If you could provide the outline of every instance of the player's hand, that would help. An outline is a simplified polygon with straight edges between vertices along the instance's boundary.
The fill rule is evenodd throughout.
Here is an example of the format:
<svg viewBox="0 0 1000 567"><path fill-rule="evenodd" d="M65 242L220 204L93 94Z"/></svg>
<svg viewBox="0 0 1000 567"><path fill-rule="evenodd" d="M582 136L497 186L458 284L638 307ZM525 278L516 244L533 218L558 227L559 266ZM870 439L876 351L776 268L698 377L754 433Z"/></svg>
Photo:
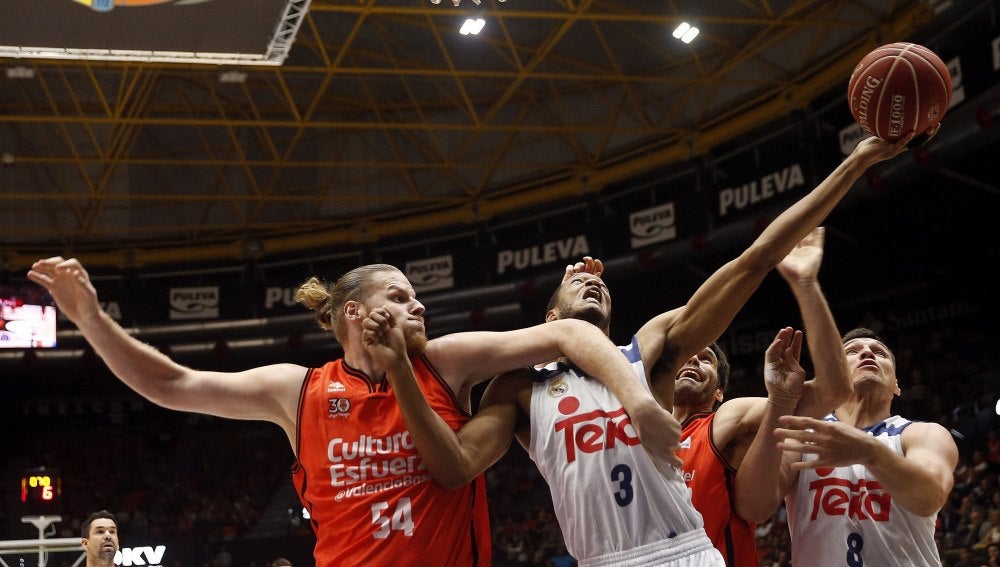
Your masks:
<svg viewBox="0 0 1000 567"><path fill-rule="evenodd" d="M801 240L777 266L778 271L786 281L790 284L815 282L822 262L825 231L824 227L818 227Z"/></svg>
<svg viewBox="0 0 1000 567"><path fill-rule="evenodd" d="M778 332L774 340L768 348L765 354L764 376L769 402L782 407L794 408L801 396L806 378L806 373L799 363L802 348L803 332L795 330L791 327L785 327Z"/></svg>
<svg viewBox="0 0 1000 567"><path fill-rule="evenodd" d="M941 125L939 122L938 124L932 127L923 133L914 137L908 142L906 147L909 149L914 149L923 145L936 135L940 129Z"/></svg>
<svg viewBox="0 0 1000 567"><path fill-rule="evenodd" d="M868 167L882 161L890 159L901 153L907 149L907 145L915 138L914 133L910 132L908 135L901 138L895 142L890 142L873 136L861 141L853 151L851 156L856 156L864 162Z"/></svg>
<svg viewBox="0 0 1000 567"><path fill-rule="evenodd" d="M406 358L406 350L404 332L395 322L390 312L385 307L372 309L362 322L362 342L367 351L377 363L386 368Z"/></svg>
<svg viewBox="0 0 1000 567"><path fill-rule="evenodd" d="M802 454L812 454L817 456L815 460L794 462L791 466L796 470L821 468L833 468L858 464L867 464L871 458L882 445L866 432L843 423L824 421L806 417L787 415L778 418L780 428L775 429L774 433L780 440L778 446L781 450Z"/></svg>
<svg viewBox="0 0 1000 567"><path fill-rule="evenodd" d="M578 273L588 273L597 276L601 276L604 270L603 262L599 259L595 259L589 256L585 256L582 261L567 265L564 272L562 282L566 282L569 278Z"/></svg>
<svg viewBox="0 0 1000 567"><path fill-rule="evenodd" d="M652 399L629 413L629 418L636 433L644 447L655 458L664 461L671 467L680 468L682 462L676 454L680 449L681 425L672 415Z"/></svg>
<svg viewBox="0 0 1000 567"><path fill-rule="evenodd" d="M27 275L29 280L45 288L54 300L61 311L67 318L78 326L97 317L100 311L96 290L92 284L87 272L78 260L74 258L67 260L58 256L34 262Z"/></svg>

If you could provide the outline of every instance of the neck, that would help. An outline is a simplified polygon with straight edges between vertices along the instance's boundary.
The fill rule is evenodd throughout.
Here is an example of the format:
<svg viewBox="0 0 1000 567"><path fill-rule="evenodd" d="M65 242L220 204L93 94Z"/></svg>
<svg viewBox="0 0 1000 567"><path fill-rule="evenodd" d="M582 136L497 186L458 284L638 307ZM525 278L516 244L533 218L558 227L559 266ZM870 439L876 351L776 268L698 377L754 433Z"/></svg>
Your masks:
<svg viewBox="0 0 1000 567"><path fill-rule="evenodd" d="M677 421L682 424L690 417L697 414L711 412L712 410L713 403L705 404L688 404L678 403L676 399L672 413L672 414Z"/></svg>
<svg viewBox="0 0 1000 567"><path fill-rule="evenodd" d="M383 381L386 376L386 370L372 358L364 348L358 342L358 346L351 348L345 348L345 353L343 359L346 364L364 373L374 382L378 383Z"/></svg>
<svg viewBox="0 0 1000 567"><path fill-rule="evenodd" d="M866 428L881 422L891 416L890 404L883 401L864 396L856 395L835 410L835 414L840 421L858 428Z"/></svg>

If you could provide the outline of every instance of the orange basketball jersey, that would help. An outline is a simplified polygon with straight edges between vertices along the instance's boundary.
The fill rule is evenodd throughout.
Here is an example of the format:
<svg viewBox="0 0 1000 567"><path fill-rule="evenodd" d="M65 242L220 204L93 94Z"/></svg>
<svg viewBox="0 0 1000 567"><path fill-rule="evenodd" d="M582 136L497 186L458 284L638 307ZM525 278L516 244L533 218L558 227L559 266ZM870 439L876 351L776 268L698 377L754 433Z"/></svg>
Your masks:
<svg viewBox="0 0 1000 567"><path fill-rule="evenodd" d="M299 402L297 456L292 476L302 504L307 510L318 541L314 551L317 567L352 565L403 567L432 565L471 567L485 567L491 564L491 540L483 475L461 488L449 491L433 481L418 454L388 382L374 383L367 375L338 359L308 373ZM461 409L450 389L422 356L412 359L415 375L430 405L455 430L468 421L469 415Z"/></svg>
<svg viewBox="0 0 1000 567"><path fill-rule="evenodd" d="M681 450L677 453L683 462L682 470L685 481L692 492L692 502L703 518L705 530L717 549L722 553L728 567L756 567L758 563L755 546L754 524L747 522L738 516L733 508L733 488L736 472L720 455L711 438L712 423L716 414L712 412L693 415L684 422L681 438Z"/></svg>

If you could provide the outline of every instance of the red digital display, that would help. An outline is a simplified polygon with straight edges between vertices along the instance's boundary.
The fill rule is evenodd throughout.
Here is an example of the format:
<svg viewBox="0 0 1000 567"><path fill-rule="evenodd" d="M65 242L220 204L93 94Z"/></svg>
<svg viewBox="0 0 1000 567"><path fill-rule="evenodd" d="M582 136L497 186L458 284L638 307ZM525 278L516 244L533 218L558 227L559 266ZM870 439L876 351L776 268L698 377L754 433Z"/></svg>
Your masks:
<svg viewBox="0 0 1000 567"><path fill-rule="evenodd" d="M42 467L27 470L22 474L20 484L20 501L22 505L22 513L29 515L41 515L58 512L61 502L61 477L58 470Z"/></svg>

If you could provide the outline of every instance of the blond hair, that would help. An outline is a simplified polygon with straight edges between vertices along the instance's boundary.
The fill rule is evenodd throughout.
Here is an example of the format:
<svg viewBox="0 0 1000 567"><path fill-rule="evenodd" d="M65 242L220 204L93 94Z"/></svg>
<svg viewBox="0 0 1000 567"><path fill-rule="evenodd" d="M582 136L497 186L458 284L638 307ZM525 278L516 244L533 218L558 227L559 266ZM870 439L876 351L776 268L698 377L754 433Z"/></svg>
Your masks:
<svg viewBox="0 0 1000 567"><path fill-rule="evenodd" d="M300 285L295 294L295 300L315 312L315 318L320 327L333 333L338 341L343 345L346 332L346 325L342 307L349 301L364 301L374 292L373 285L374 276L378 273L389 271L399 272L398 268L387 264L370 264L353 269L342 276L335 282L331 283L312 276Z"/></svg>

